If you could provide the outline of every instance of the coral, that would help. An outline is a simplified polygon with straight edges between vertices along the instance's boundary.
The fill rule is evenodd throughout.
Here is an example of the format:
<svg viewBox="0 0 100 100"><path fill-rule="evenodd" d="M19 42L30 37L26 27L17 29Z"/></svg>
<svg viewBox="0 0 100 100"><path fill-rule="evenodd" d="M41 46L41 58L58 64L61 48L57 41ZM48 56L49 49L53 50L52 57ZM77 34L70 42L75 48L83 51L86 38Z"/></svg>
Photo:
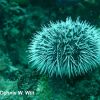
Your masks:
<svg viewBox="0 0 100 100"><path fill-rule="evenodd" d="M99 29L96 29L94 26L90 25L85 21L80 21L79 18L75 21L72 21L72 19L67 17L66 22L61 21L61 22L52 23L52 22L47 26L49 27L43 27L41 32L36 32L38 33L32 41L29 46L29 61L32 65L33 68L38 68L36 69L40 71L40 73L44 73L48 72L51 77L54 74L62 76L65 75L70 76L68 77L75 76L87 73L88 71L92 71L93 69L97 67L97 66L100 62L100 48Z"/></svg>

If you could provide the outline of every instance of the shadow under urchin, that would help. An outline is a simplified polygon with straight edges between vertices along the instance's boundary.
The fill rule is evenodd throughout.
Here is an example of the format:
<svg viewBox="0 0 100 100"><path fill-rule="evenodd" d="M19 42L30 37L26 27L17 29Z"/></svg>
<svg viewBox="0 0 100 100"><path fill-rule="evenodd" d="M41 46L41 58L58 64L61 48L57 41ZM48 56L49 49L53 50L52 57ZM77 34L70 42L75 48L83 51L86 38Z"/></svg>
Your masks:
<svg viewBox="0 0 100 100"><path fill-rule="evenodd" d="M91 71L96 68L99 63L100 65L100 31L96 27L91 25L85 21L80 21L78 17L76 21L72 21L71 17L67 18L65 22L63 21L59 21L55 23L51 22L46 26L42 27L41 31L37 32L37 34L33 38L28 48L29 54L28 59L29 57L29 63L31 63L32 67L33 68L37 69L41 73L48 73L50 77L54 75L62 77L67 75L70 79L71 76L83 75L90 71Z"/></svg>

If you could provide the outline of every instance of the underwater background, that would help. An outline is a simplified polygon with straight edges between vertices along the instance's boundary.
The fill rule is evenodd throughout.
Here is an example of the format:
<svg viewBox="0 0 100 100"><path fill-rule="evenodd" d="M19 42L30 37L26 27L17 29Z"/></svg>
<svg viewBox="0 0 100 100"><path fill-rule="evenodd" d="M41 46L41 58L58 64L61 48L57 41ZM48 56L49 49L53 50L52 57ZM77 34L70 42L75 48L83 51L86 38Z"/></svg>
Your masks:
<svg viewBox="0 0 100 100"><path fill-rule="evenodd" d="M61 21L59 20L65 21L67 17L71 17L74 21L79 16L81 20L89 22L90 24L96 26L98 29L100 26L100 0L0 0L0 100L100 100L100 67L97 68L91 72L86 73L85 75L69 78L65 76L61 78L62 77L55 77L57 76L49 77L49 76L45 74L41 74L37 71L36 70L31 68L27 58L28 52L27 53L28 46L31 41L32 37L34 37L37 31L41 31L41 27L47 25L52 21L52 22ZM22 91L22 94L18 94L18 91ZM29 91L29 94L24 93ZM17 94L14 94L15 91Z"/></svg>

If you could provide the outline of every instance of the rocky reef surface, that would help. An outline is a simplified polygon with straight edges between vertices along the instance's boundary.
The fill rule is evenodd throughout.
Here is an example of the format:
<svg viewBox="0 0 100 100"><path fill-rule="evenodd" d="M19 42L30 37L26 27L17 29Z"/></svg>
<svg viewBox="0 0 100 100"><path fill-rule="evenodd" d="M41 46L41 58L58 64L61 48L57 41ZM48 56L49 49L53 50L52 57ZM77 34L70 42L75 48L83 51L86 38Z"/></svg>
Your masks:
<svg viewBox="0 0 100 100"><path fill-rule="evenodd" d="M42 26L45 25L51 21L66 20L67 17L71 16L73 20L77 18L79 15L81 20L87 20L90 24L94 25L99 28L100 26L100 0L76 0L77 2L74 3L75 0L72 0L69 2L66 0L54 0L4 0L0 0L0 91L34 91L34 95L32 94L28 95L22 94L24 95L13 95L15 94L10 95L6 94L6 96L0 92L0 100L100 100L100 67L99 67L95 70L83 76L76 77L74 78L69 78L71 79L64 77L61 78L57 77L51 77L51 78L46 75L40 75L36 70L32 70L29 65L28 62L27 56L27 52L28 45L31 41L30 39L35 35L36 31L40 31ZM65 3L64 5L62 4Z"/></svg>

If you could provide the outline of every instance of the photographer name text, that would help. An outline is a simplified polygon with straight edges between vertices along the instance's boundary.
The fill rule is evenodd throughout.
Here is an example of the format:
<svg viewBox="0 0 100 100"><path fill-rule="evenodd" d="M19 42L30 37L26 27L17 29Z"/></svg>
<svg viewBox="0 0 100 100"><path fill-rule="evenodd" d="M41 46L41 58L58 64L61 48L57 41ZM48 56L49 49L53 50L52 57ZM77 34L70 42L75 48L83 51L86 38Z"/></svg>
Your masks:
<svg viewBox="0 0 100 100"><path fill-rule="evenodd" d="M8 95L34 95L34 91L0 91L0 95L5 95L3 96Z"/></svg>

